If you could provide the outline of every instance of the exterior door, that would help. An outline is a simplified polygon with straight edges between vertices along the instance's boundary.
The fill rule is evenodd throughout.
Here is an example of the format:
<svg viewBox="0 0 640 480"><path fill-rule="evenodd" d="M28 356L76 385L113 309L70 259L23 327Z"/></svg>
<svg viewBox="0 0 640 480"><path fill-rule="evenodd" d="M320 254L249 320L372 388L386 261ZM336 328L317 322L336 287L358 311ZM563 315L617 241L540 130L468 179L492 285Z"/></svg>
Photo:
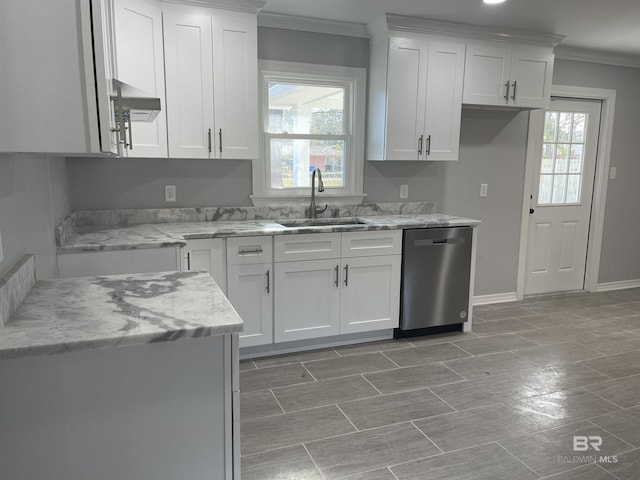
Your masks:
<svg viewBox="0 0 640 480"><path fill-rule="evenodd" d="M538 146L535 183L532 189L528 233L526 269L524 295L583 289L593 189L600 118L600 101L552 100L550 109L532 112L530 121L543 125Z"/></svg>

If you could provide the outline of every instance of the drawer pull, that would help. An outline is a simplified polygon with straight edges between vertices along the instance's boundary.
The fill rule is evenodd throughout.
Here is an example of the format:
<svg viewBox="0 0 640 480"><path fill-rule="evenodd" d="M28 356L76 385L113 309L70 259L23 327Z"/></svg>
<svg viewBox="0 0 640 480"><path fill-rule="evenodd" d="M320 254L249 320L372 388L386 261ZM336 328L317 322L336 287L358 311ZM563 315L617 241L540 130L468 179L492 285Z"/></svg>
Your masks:
<svg viewBox="0 0 640 480"><path fill-rule="evenodd" d="M336 265L335 270L335 287L338 288L339 286L339 267L340 266Z"/></svg>
<svg viewBox="0 0 640 480"><path fill-rule="evenodd" d="M270 294L270 270L267 270L266 273L266 293L269 294Z"/></svg>
<svg viewBox="0 0 640 480"><path fill-rule="evenodd" d="M348 279L349 267L347 263L344 268L345 272L344 285L347 286L348 286Z"/></svg>
<svg viewBox="0 0 640 480"><path fill-rule="evenodd" d="M257 248L259 249L245 250L240 249L238 252L238 255L255 255L264 253L262 248Z"/></svg>

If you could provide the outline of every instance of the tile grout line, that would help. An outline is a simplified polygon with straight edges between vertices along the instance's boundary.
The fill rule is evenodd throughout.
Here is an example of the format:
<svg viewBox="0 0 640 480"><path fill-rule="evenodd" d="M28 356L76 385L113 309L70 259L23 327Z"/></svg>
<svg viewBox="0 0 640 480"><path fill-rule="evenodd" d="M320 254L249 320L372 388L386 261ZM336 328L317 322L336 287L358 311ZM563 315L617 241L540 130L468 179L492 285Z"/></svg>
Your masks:
<svg viewBox="0 0 640 480"><path fill-rule="evenodd" d="M453 410L454 411L449 413L458 412L460 411L454 407L445 400L439 395L432 390L433 387L427 387L426 389L443 402L448 406L453 409Z"/></svg>
<svg viewBox="0 0 640 480"><path fill-rule="evenodd" d="M595 463L596 467L600 468L608 474L612 476L614 479L619 480L624 480L622 479L613 473L609 471L599 464L597 463Z"/></svg>
<svg viewBox="0 0 640 480"><path fill-rule="evenodd" d="M516 460L540 478L543 476L535 470L518 457L509 450L498 441L494 442Z"/></svg>
<svg viewBox="0 0 640 480"><path fill-rule="evenodd" d="M358 432L361 431L353 422L349 417L342 409L338 404L335 404L336 407L340 412L348 421L353 427L357 433ZM376 398L378 397L373 397Z"/></svg>
<svg viewBox="0 0 640 480"><path fill-rule="evenodd" d="M446 452L438 445L437 445L435 441L431 439L428 435L417 426L415 424L413 419L412 421L408 422L423 435L430 442L442 453L440 454L444 454Z"/></svg>
<svg viewBox="0 0 640 480"><path fill-rule="evenodd" d="M300 362L301 366L305 369L312 379L317 382L318 380L305 365L304 362Z"/></svg>
<svg viewBox="0 0 640 480"><path fill-rule="evenodd" d="M592 421L593 418L598 418L596 417L591 417L590 419L586 419L586 421L610 435L626 444L630 446L632 448L629 450L624 450L623 453L626 453L637 449L640 448L640 446L636 446L625 440L617 435L616 435L605 428Z"/></svg>
<svg viewBox="0 0 640 480"><path fill-rule="evenodd" d="M273 389L269 389L269 391L275 400L281 410L282 410L283 414L285 414L287 413L283 406L282 405L273 391ZM261 418L265 418L267 417L263 417Z"/></svg>
<svg viewBox="0 0 640 480"><path fill-rule="evenodd" d="M300 444L302 445L302 446L305 450L308 456L309 457L319 473L322 479L322 480L326 480L326 477L322 471L309 451L305 443Z"/></svg>
<svg viewBox="0 0 640 480"><path fill-rule="evenodd" d="M379 396L384 396L385 394L381 391L371 382L365 377L365 374L360 374L361 377L373 388L381 395ZM374 397L369 397L372 398L376 398Z"/></svg>
<svg viewBox="0 0 640 480"><path fill-rule="evenodd" d="M594 395L608 403L612 404L620 410L620 409L625 410L624 406L619 405L612 401L605 398L598 394L594 392L592 392L586 389L582 386L580 386L575 388L581 390L584 392ZM591 418L595 418L595 417L604 415L606 414L601 414L603 415L596 415L591 417L587 417L587 419ZM612 412L606 412L609 413L614 413Z"/></svg>

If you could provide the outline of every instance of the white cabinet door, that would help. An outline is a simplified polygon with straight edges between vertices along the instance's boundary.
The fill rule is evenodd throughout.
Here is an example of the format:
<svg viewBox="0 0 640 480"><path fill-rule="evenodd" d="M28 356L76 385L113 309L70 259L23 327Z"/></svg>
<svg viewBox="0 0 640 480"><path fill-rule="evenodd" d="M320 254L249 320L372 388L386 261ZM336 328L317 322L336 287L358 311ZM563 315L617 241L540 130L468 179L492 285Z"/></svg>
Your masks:
<svg viewBox="0 0 640 480"><path fill-rule="evenodd" d="M340 333L343 334L395 328L399 326L399 306L401 255L386 255L388 256L350 258L342 260L342 283L340 317Z"/></svg>
<svg viewBox="0 0 640 480"><path fill-rule="evenodd" d="M169 133L169 156L173 158L209 158L213 156L213 145L214 125L213 102L212 33L211 16L177 7L163 13L168 123Z"/></svg>
<svg viewBox="0 0 640 480"><path fill-rule="evenodd" d="M340 333L339 317L340 311L339 265L340 261L336 259L275 263L274 342L281 342L299 340L336 335Z"/></svg>
<svg viewBox="0 0 640 480"><path fill-rule="evenodd" d="M227 267L227 294L228 298L244 322L244 330L240 335L240 347L244 347L268 344L273 342L273 298L272 294L273 288L271 264L256 264L252 265L231 265Z"/></svg>
<svg viewBox="0 0 640 480"><path fill-rule="evenodd" d="M424 146L424 128L425 114L427 62L427 41L421 39L392 37L389 41L387 88L387 107L385 160L417 160L421 158L423 150L419 151L420 145Z"/></svg>
<svg viewBox="0 0 640 480"><path fill-rule="evenodd" d="M227 293L226 272L226 247L224 239L216 238L212 239L203 239L187 240L182 257L183 263L182 270L187 271L191 271L204 270L210 273L213 278L225 294Z"/></svg>
<svg viewBox="0 0 640 480"><path fill-rule="evenodd" d="M213 53L215 132L215 156L220 158L235 159L249 159L258 157L258 95L257 54L257 16L242 13L219 11L213 17Z"/></svg>
<svg viewBox="0 0 640 480"><path fill-rule="evenodd" d="M482 105L507 105L506 90L506 84L509 80L511 57L511 49L507 47L500 47L480 45L468 45L466 53L463 103Z"/></svg>
<svg viewBox="0 0 640 480"><path fill-rule="evenodd" d="M428 50L428 68L426 86L425 143L423 147L424 159L432 161L443 161L458 160L462 104L465 55L465 45L461 44L438 42L430 42Z"/></svg>
<svg viewBox="0 0 640 480"><path fill-rule="evenodd" d="M511 70L510 76L511 82L510 103L516 106L534 108L545 108L549 106L554 56L552 53L533 52L525 49L514 49L512 53Z"/></svg>
<svg viewBox="0 0 640 480"><path fill-rule="evenodd" d="M409 37L390 37L389 44L387 71L386 109L385 128L385 160L457 160L458 158L464 72L465 44L460 43L442 42L416 36Z"/></svg>
<svg viewBox="0 0 640 480"><path fill-rule="evenodd" d="M166 158L168 154L164 75L162 16L160 5L154 0L114 0L114 25L116 70L115 77L121 81L160 99L161 103L161 111L152 122L134 122L132 128L133 150L123 149L122 156L135 157L155 157Z"/></svg>

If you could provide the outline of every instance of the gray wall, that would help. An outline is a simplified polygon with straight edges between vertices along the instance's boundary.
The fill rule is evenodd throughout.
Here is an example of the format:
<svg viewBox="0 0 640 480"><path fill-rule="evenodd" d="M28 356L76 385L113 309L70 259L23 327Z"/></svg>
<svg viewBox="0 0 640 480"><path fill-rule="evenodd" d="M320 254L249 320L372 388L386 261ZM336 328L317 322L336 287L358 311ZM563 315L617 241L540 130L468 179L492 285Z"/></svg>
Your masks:
<svg viewBox="0 0 640 480"><path fill-rule="evenodd" d="M640 206L640 188L638 184L640 177L640 151L638 147L638 126L640 122L640 68L630 68L580 62L559 60L555 64L553 83L559 85L568 85L611 89L616 90L616 103L611 155L611 166L617 167L617 179L609 180L608 187L599 277L599 283L640 279L640 224L638 220L638 206Z"/></svg>
<svg viewBox="0 0 640 480"><path fill-rule="evenodd" d="M28 253L36 255L36 269L38 279L57 277L56 269L54 224L69 213L69 202L66 195L67 187L65 160L61 158L49 158L42 156L14 156L0 155L0 227L4 251L4 261L0 263L0 274L4 273L23 255Z"/></svg>

